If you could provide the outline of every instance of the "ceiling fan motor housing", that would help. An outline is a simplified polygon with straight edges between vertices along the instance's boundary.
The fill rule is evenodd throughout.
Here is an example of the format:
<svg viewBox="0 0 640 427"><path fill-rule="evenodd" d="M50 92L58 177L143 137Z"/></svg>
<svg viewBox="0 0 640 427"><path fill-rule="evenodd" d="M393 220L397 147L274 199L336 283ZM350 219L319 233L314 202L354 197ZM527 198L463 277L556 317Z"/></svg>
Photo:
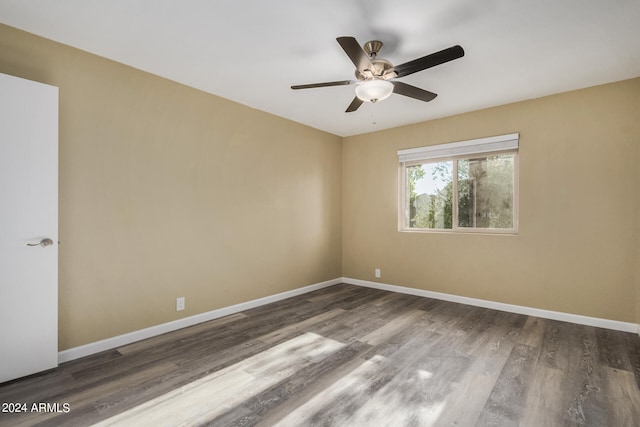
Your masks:
<svg viewBox="0 0 640 427"><path fill-rule="evenodd" d="M388 72L393 69L393 65L390 61L380 58L379 60L377 57L378 52L383 48L383 42L376 40L366 42L363 46L363 49L370 59L370 61L373 66L373 70L355 70L355 75L358 80L369 80L377 78L389 78L393 77Z"/></svg>
<svg viewBox="0 0 640 427"><path fill-rule="evenodd" d="M375 78L380 78L387 79L385 78L396 77L390 75L393 68L393 64L389 61L384 59L374 59L370 61L373 66L373 70L365 70L361 71L356 69L355 71L355 75L358 80L369 80Z"/></svg>

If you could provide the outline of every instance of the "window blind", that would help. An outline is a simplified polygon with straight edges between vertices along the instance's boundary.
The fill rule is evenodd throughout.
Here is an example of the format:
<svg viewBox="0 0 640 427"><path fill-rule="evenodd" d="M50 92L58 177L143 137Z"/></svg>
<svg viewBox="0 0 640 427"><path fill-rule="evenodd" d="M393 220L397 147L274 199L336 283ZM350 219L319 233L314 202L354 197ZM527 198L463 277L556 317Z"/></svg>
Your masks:
<svg viewBox="0 0 640 427"><path fill-rule="evenodd" d="M509 134L489 137L430 146L399 150L397 153L401 163L412 161L427 160L485 153L517 149L519 145L519 133Z"/></svg>

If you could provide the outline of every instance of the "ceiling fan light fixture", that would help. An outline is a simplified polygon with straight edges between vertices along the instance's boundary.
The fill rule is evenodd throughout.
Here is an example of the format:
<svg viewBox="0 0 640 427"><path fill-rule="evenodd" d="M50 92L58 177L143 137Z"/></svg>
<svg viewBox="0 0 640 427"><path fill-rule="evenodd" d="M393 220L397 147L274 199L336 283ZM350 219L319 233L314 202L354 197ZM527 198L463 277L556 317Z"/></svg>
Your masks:
<svg viewBox="0 0 640 427"><path fill-rule="evenodd" d="M359 84L355 87L356 96L363 101L373 103L386 99L393 93L394 85L389 81L377 79L372 79Z"/></svg>

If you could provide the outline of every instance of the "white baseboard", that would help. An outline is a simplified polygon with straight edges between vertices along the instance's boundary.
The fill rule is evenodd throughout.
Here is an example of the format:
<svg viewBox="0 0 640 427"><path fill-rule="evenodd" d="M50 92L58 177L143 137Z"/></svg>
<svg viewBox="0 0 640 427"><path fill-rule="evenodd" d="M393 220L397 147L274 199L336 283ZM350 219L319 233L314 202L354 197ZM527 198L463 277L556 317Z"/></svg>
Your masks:
<svg viewBox="0 0 640 427"><path fill-rule="evenodd" d="M58 354L58 362L62 363L107 350L115 348L155 336L232 314L309 292L342 283L342 279L340 278L310 285L289 291L210 311L143 329L61 351Z"/></svg>
<svg viewBox="0 0 640 427"><path fill-rule="evenodd" d="M343 277L307 286L281 293L218 309L121 335L65 350L58 352L58 362L62 363L107 350L115 348L155 336L264 305L334 285L343 283L418 296L442 300L543 318L633 333L640 334L640 325L632 323L611 320L540 309L442 293L375 282Z"/></svg>
<svg viewBox="0 0 640 427"><path fill-rule="evenodd" d="M341 282L349 284L379 289L389 291L425 297L470 305L493 309L508 312L585 325L627 332L640 333L640 325L632 323L572 314L528 307L497 302L430 291L387 284L343 277Z"/></svg>

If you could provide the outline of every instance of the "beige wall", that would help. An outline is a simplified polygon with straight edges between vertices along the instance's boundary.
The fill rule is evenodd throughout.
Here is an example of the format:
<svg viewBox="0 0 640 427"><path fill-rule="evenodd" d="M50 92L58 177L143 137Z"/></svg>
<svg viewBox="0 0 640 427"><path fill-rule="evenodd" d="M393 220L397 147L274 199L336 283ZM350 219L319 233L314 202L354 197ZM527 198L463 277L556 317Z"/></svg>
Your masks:
<svg viewBox="0 0 640 427"><path fill-rule="evenodd" d="M381 282L540 308L640 323L640 79L627 81L344 139L300 125L2 25L0 25L0 72L60 86L60 346L61 350L183 317L342 276L374 281L373 268L382 268ZM397 150L520 131L520 235L410 234L397 232ZM174 304L177 296L187 297L187 311L175 313Z"/></svg>
<svg viewBox="0 0 640 427"><path fill-rule="evenodd" d="M630 322L639 322L638 301L640 246L640 166L640 79L626 81L547 97L369 134L345 138L343 148L343 276L507 303ZM518 236L421 233L401 233L397 231L398 170L396 150L509 133L520 132L520 231ZM381 279L374 278L374 268L382 269Z"/></svg>
<svg viewBox="0 0 640 427"><path fill-rule="evenodd" d="M60 346L61 350L210 310L328 280L341 277L341 138L168 81L108 60L0 25L0 72L59 86L60 90L60 271L59 278ZM186 296L186 311L175 312L175 298Z"/></svg>

